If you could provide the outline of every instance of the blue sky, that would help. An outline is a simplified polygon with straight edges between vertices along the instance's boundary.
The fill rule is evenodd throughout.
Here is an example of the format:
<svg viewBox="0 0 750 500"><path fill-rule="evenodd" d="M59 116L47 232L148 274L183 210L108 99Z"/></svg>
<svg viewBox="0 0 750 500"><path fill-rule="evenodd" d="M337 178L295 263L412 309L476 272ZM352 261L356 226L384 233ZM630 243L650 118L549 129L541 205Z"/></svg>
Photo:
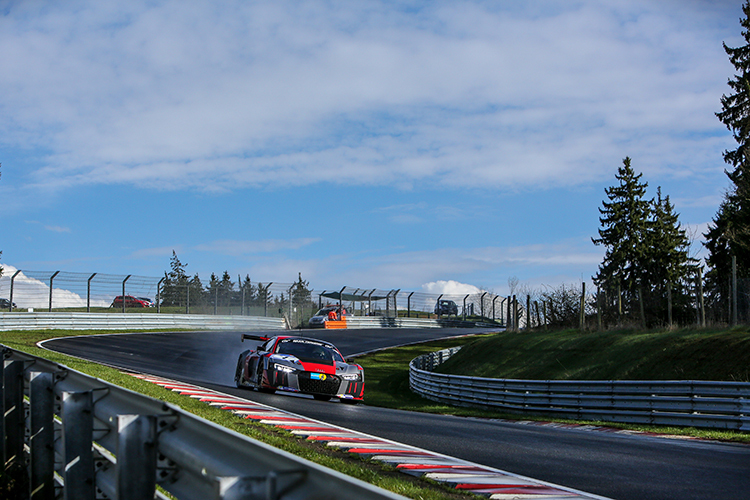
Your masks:
<svg viewBox="0 0 750 500"><path fill-rule="evenodd" d="M474 286L506 295L510 276L532 288L591 280L604 251L590 243L598 228L598 209L622 159L629 155L655 197L657 185L672 198L683 224L695 235L694 252L700 254L700 238L728 187L721 152L733 145L731 135L715 116L733 70L720 44L740 46L740 1L663 0L659 1L419 2L181 2L0 1L0 210L5 220L0 239L3 263L20 269L162 276L173 252L205 281L211 272L249 275L255 281L293 282L300 271L314 289L352 287L457 292Z"/></svg>

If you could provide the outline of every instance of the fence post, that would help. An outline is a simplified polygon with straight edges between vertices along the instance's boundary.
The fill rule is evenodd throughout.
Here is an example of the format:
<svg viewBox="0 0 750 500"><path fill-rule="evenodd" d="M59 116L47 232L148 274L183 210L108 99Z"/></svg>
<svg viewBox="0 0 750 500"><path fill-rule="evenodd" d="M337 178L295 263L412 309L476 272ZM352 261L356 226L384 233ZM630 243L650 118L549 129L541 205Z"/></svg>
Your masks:
<svg viewBox="0 0 750 500"><path fill-rule="evenodd" d="M46 372L30 372L29 376L30 424L30 439L29 437L31 480L30 488L32 500L51 500L55 498L54 483L54 407L53 374Z"/></svg>
<svg viewBox="0 0 750 500"><path fill-rule="evenodd" d="M397 320L398 318L397 300L397 296L401 289L397 289L393 294L394 314L394 316Z"/></svg>
<svg viewBox="0 0 750 500"><path fill-rule="evenodd" d="M91 287L91 283L92 279L96 276L97 273L93 273L88 279L87 284L87 313L90 313L90 307Z"/></svg>
<svg viewBox="0 0 750 500"><path fill-rule="evenodd" d="M597 319L597 327L600 332L602 330L602 326L601 295L601 291L599 286L597 286L596 297Z"/></svg>
<svg viewBox="0 0 750 500"><path fill-rule="evenodd" d="M157 285L156 301L157 313L160 313L161 297L161 286L163 282L164 282L166 278L161 278Z"/></svg>
<svg viewBox="0 0 750 500"><path fill-rule="evenodd" d="M64 392L62 405L63 439L64 459L63 463L64 477L64 500L95 500L95 478L92 446L93 434L93 396L91 390L83 392Z"/></svg>
<svg viewBox="0 0 750 500"><path fill-rule="evenodd" d="M671 329L673 325L672 304L672 283L668 281L667 286L667 296L668 318L668 325Z"/></svg>
<svg viewBox="0 0 750 500"><path fill-rule="evenodd" d="M581 294L580 303L579 324L580 330L584 330L585 324L585 303L586 283L582 281L582 290Z"/></svg>
<svg viewBox="0 0 750 500"><path fill-rule="evenodd" d="M639 286L637 290L638 294L640 312L641 326L644 330L646 326L645 315L644 303L643 296L642 287Z"/></svg>
<svg viewBox="0 0 750 500"><path fill-rule="evenodd" d="M125 313L126 309L126 296L125 289L127 280L131 277L131 275L127 275L125 279L123 280L122 285L122 312Z"/></svg>
<svg viewBox="0 0 750 500"><path fill-rule="evenodd" d="M699 292L700 316L700 325L705 328L706 326L706 322L704 302L703 288L702 267L698 268Z"/></svg>
<svg viewBox="0 0 750 500"><path fill-rule="evenodd" d="M732 326L737 326L738 322L738 316L737 283L737 262L736 257L734 254L732 257Z"/></svg>
<svg viewBox="0 0 750 500"><path fill-rule="evenodd" d="M481 319L483 320L485 316L484 311L484 299L485 295L489 292L484 292L480 297L480 311Z"/></svg>
<svg viewBox="0 0 750 500"><path fill-rule="evenodd" d="M410 318L411 307L410 303L412 295L416 292L412 292L408 295L407 300L407 317Z"/></svg>
<svg viewBox="0 0 750 500"><path fill-rule="evenodd" d="M13 303L14 285L14 281L18 274L21 273L21 270L17 270L13 275L11 278L10 285L10 295L9 302L10 300L9 308L9 312L12 312L13 308Z"/></svg>
<svg viewBox="0 0 750 500"><path fill-rule="evenodd" d="M154 497L156 482L157 454L157 417L152 415L117 415L118 435L117 460L116 468L118 493L118 500L140 500Z"/></svg>
<svg viewBox="0 0 750 500"><path fill-rule="evenodd" d="M56 276L60 273L60 271L56 271L50 278L49 304L48 311L50 312L52 311L53 295L53 281Z"/></svg>
<svg viewBox="0 0 750 500"><path fill-rule="evenodd" d="M506 326L506 330L512 331L512 327L511 306L511 296L507 296L507 315Z"/></svg>
<svg viewBox="0 0 750 500"><path fill-rule="evenodd" d="M530 296L531 295L527 294L526 301L526 322L527 320L526 330L530 330L532 326L532 314L531 307Z"/></svg>

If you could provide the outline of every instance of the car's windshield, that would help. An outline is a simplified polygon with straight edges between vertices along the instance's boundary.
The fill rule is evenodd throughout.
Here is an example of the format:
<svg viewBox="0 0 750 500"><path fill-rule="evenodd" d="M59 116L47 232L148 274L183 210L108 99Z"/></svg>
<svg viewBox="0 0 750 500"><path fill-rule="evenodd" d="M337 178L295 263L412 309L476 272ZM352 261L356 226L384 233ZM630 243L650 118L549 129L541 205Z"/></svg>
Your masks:
<svg viewBox="0 0 750 500"><path fill-rule="evenodd" d="M333 351L328 347L314 341L302 339L283 339L279 343L275 353L282 354L288 354L296 357L301 361L312 362L322 364L333 365Z"/></svg>

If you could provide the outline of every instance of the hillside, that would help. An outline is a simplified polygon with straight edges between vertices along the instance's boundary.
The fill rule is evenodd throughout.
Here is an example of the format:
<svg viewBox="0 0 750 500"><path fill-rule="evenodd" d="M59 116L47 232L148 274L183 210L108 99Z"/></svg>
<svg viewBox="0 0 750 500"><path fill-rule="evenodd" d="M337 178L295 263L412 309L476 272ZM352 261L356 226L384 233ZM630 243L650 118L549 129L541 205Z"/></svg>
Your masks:
<svg viewBox="0 0 750 500"><path fill-rule="evenodd" d="M746 327L727 330L704 330L688 329L669 331L644 332L628 331L582 332L575 330L550 332L540 331L497 334L468 344L458 353L438 368L438 372L473 376L499 378L569 380L697 380L750 381L750 330Z"/></svg>

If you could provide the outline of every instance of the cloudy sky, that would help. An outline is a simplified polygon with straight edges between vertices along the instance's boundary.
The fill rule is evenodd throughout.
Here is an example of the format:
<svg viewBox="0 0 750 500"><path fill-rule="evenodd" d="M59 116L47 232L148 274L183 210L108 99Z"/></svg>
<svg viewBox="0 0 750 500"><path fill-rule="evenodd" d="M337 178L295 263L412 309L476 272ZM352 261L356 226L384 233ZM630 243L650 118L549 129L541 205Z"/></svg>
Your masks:
<svg viewBox="0 0 750 500"><path fill-rule="evenodd" d="M70 2L0 0L0 197L2 262L20 269L160 276L168 269L172 251L204 280L213 272L280 282L294 282L299 271L315 290L345 286L440 291L441 282L474 286L505 294L510 276L531 287L590 281L604 252L590 242L599 227L598 210L624 156L629 156L655 196L657 185L672 198L684 226L696 233L695 251L699 253L701 236L728 186L721 152L733 145L731 135L715 116L733 70L721 45L741 46L741 1L667 0L492 2L347 1L199 2L184 1Z"/></svg>

